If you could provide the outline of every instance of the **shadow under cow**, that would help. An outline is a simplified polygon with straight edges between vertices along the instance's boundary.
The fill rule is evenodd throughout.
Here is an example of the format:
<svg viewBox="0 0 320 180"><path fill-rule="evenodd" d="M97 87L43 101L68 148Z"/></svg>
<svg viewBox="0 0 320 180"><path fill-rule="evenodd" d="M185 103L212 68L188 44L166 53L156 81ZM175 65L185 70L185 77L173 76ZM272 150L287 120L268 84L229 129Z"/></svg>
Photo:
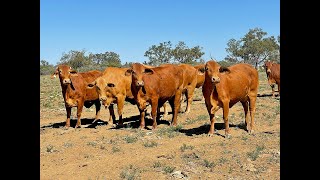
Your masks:
<svg viewBox="0 0 320 180"><path fill-rule="evenodd" d="M206 124L199 127L188 129L182 129L178 131L185 134L188 136L199 135L203 134L207 134L209 132L210 128L210 124ZM225 137L224 136L224 135L218 133L217 130L221 130L225 129L224 123L216 123L214 124L215 134L221 136ZM246 127L244 123L241 123L236 125L234 124L229 124L229 128L234 127L245 130L246 132Z"/></svg>

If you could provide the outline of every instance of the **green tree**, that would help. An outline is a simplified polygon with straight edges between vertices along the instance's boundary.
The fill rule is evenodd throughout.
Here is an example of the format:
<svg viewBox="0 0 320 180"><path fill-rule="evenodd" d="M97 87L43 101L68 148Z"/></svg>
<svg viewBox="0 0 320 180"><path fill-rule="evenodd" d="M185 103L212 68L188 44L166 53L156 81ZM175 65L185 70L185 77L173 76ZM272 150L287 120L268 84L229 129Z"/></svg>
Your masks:
<svg viewBox="0 0 320 180"><path fill-rule="evenodd" d="M48 75L53 73L55 69L53 65L48 63L46 60L40 60L40 75Z"/></svg>
<svg viewBox="0 0 320 180"><path fill-rule="evenodd" d="M91 59L94 63L102 68L111 67L121 67L121 62L120 57L117 53L113 52L108 52L102 53L92 54L91 52L89 55L89 59Z"/></svg>
<svg viewBox="0 0 320 180"><path fill-rule="evenodd" d="M201 51L202 49L201 47L197 46L196 46L192 48L188 48L184 42L183 41L179 41L175 48L175 49L172 50L172 54L174 58L174 61L178 63L192 64L196 64L198 59L199 61L201 57L201 56L205 54L205 53Z"/></svg>
<svg viewBox="0 0 320 180"><path fill-rule="evenodd" d="M171 51L172 51L171 48L172 45L170 41L166 41L168 42L163 42L156 46L157 45L153 45L145 52L144 56L148 57L149 58L149 62L146 63L153 66L157 66L161 64L170 63L172 62L172 58L173 58Z"/></svg>
<svg viewBox="0 0 320 180"><path fill-rule="evenodd" d="M277 41L274 36L267 37L267 32L263 32L261 28L255 28L253 29L249 29L249 31L244 37L239 40L231 39L228 41L226 50L228 54L229 53L225 59L226 61L237 62L243 62L251 64L256 68L266 60L270 60L270 58L277 58L280 62L280 36L277 37Z"/></svg>
<svg viewBox="0 0 320 180"><path fill-rule="evenodd" d="M59 64L66 64L79 71L83 68L94 65L93 64L93 61L87 56L85 55L86 51L84 50L80 51L72 50L67 53L63 53L63 54L60 60Z"/></svg>

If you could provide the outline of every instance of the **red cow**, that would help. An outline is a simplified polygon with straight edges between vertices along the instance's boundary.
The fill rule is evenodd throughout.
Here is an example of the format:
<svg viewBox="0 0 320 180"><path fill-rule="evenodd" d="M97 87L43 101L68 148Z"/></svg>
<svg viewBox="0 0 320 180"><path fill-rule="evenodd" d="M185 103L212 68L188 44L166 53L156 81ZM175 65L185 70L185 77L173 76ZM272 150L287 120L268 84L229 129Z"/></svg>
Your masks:
<svg viewBox="0 0 320 180"><path fill-rule="evenodd" d="M276 83L278 87L278 92L280 97L280 64L274 63L270 61L266 61L264 65L265 70L267 75L268 80L268 84L271 86L272 90L272 97L275 97L275 92L274 87Z"/></svg>
<svg viewBox="0 0 320 180"><path fill-rule="evenodd" d="M220 66L216 61L210 60L205 64L205 68L200 70L205 71L205 80L202 89L203 95L205 99L205 103L210 117L211 125L210 129L208 133L210 136L213 135L214 129L214 116L216 111L222 107L223 109L223 117L225 125L225 137L230 138L230 131L229 127L228 118L229 109L235 104L240 101L244 109L246 127L249 133L253 133L254 127L254 119L256 99L257 95L259 82L258 79L258 71L249 64L239 64L233 65L227 68ZM251 122L249 122L249 115L248 110L250 110Z"/></svg>
<svg viewBox="0 0 320 180"><path fill-rule="evenodd" d="M180 104L180 100L183 88L183 70L179 67L175 65L170 65L162 67L147 68L142 64L138 63L134 63L126 73L129 77L131 74L132 80L131 89L138 106L140 113L140 128L145 128L145 112L147 103L151 104L151 113L153 121L153 129L155 129L157 125L157 121L159 118L159 108L168 100L173 112L173 115L171 125L177 125L177 115L179 110Z"/></svg>
<svg viewBox="0 0 320 180"><path fill-rule="evenodd" d="M131 84L132 78L129 76L125 76L125 72L130 68L128 68L107 67L103 73L103 75L99 77L93 82L88 84L88 88L90 89L94 87L99 94L99 98L102 102L102 103L106 108L108 107L110 112L110 116L108 125L113 125L113 121L115 121L115 118L113 104L117 104L118 113L119 117L119 125L123 125L122 114L125 101L127 101L132 104L136 104L134 97L131 91Z"/></svg>
<svg viewBox="0 0 320 180"><path fill-rule="evenodd" d="M81 127L81 114L84 106L89 109L94 103L96 108L96 114L94 122L99 118L101 104L100 103L97 92L94 90L87 90L87 84L93 81L97 78L103 74L99 71L95 70L86 72L78 73L69 66L67 65L59 65L56 70L52 75L52 77L59 75L60 82L62 90L62 94L64 99L67 116L65 127L70 127L70 123L71 107L77 107L77 122L75 128Z"/></svg>

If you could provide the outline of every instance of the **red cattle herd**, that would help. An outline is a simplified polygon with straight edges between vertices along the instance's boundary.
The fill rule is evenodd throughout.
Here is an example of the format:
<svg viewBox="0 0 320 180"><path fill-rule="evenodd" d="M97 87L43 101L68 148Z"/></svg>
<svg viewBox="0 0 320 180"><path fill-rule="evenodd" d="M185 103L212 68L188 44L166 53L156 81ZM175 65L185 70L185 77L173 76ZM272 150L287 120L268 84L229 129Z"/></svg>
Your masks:
<svg viewBox="0 0 320 180"><path fill-rule="evenodd" d="M193 95L195 88L202 88L203 97L210 119L211 125L208 134L210 136L214 134L215 113L222 107L225 130L225 137L229 138L231 134L230 132L228 119L229 109L239 102L242 104L244 111L246 128L249 133L253 133L255 128L254 123L254 118L256 107L256 101L259 83L258 75L258 71L249 64L241 63L227 67L223 67L213 60L209 60L205 64L201 64L193 66L186 64L164 64L156 67L146 65L139 63L134 63L128 68L108 67L102 72L96 70L85 72L77 72L67 65L59 65L51 77L59 76L61 88L66 110L67 117L65 125L66 128L70 127L71 107L77 107L77 122L75 128L81 127L81 115L83 107L89 108L94 104L96 108L96 115L93 123L99 119L100 108L101 104L109 109L110 117L106 123L112 127L117 124L122 128L123 122L122 117L125 101L137 106L140 113L140 129L146 129L145 117L147 105L151 105L152 130L157 129L157 123L160 118L160 108L168 101L172 110L172 117L170 125L175 127L178 123L178 115L182 101L182 96L185 95L187 103L184 113L188 115L193 99ZM270 62L266 62L264 66L268 77L268 82L272 88L272 94L274 97L274 85L277 84L280 95L280 65ZM114 104L117 104L117 111L119 118L117 123L114 112Z"/></svg>

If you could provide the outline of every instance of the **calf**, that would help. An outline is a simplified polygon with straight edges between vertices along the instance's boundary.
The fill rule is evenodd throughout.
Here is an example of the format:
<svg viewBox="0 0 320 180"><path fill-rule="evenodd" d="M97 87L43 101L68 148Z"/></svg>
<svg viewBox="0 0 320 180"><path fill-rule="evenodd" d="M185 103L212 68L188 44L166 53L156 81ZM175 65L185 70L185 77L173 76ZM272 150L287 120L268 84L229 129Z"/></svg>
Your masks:
<svg viewBox="0 0 320 180"><path fill-rule="evenodd" d="M256 100L258 89L259 82L258 81L258 74L257 70L248 64L238 64L228 67L228 68L220 66L216 61L210 60L205 64L205 68L201 68L200 70L205 73L205 80L202 89L203 95L205 99L205 103L210 117L211 124L209 132L208 131L209 136L213 135L214 129L214 116L216 111L222 107L223 109L223 117L225 125L225 137L230 138L230 131L229 127L228 118L229 109L235 104L240 101L244 109L246 127L249 133L253 133L254 127L254 117ZM251 117L251 123L249 120L248 108L249 108Z"/></svg>
<svg viewBox="0 0 320 180"><path fill-rule="evenodd" d="M136 104L134 97L131 91L131 84L132 78L129 76L125 76L125 72L130 68L128 68L107 67L103 73L103 75L99 77L94 81L88 84L89 89L95 88L99 95L99 98L104 106L110 110L110 116L108 125L113 125L113 121L115 121L115 118L113 104L117 104L118 113L119 117L119 125L123 125L122 114L125 101L129 102L132 104Z"/></svg>
<svg viewBox="0 0 320 180"><path fill-rule="evenodd" d="M52 75L52 77L56 77L56 75L59 75L60 83L62 91L62 95L64 99L67 116L65 127L70 127L70 123L71 107L77 107L77 122L75 128L81 127L81 114L84 106L89 109L94 103L96 108L96 112L95 121L99 118L101 104L100 103L98 93L94 90L87 90L87 84L93 81L97 78L103 74L99 71L95 70L86 72L78 73L69 66L67 65L59 65L56 70Z"/></svg>
<svg viewBox="0 0 320 180"><path fill-rule="evenodd" d="M274 63L270 61L266 61L264 65L265 70L267 75L268 80L268 84L271 86L272 90L272 97L275 97L275 92L274 87L276 83L278 88L278 93L280 97L280 64Z"/></svg>
<svg viewBox="0 0 320 180"><path fill-rule="evenodd" d="M130 69L127 70L126 75L132 77L132 82L131 87L133 95L137 103L140 113L140 128L145 128L145 112L147 103L151 104L151 114L153 121L152 129L156 129L157 124L157 120L159 120L159 108L168 100L170 105L172 109L173 115L171 125L177 125L177 114L179 110L180 104L180 100L183 88L183 70L179 67L175 65L169 65L162 67L147 68L143 64L135 63L131 65Z"/></svg>

